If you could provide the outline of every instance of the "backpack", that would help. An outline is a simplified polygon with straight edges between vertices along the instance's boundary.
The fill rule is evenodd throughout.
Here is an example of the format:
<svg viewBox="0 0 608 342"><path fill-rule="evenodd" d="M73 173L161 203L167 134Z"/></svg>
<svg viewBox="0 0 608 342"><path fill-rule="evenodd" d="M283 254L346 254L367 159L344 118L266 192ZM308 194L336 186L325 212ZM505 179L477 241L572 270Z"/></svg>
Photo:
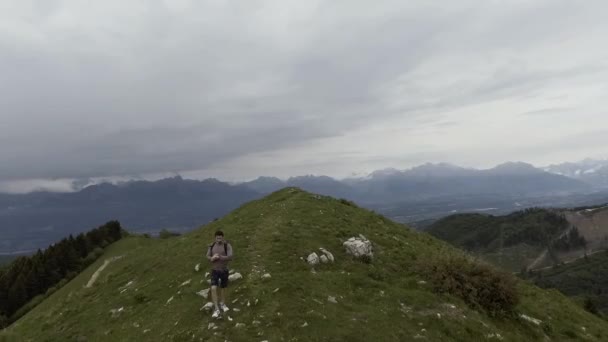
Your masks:
<svg viewBox="0 0 608 342"><path fill-rule="evenodd" d="M228 243L229 242L225 241L224 246L224 251L226 256L228 255L227 251L228 247ZM216 243L217 242L213 242L209 247L209 251L211 252L213 248Z"/></svg>

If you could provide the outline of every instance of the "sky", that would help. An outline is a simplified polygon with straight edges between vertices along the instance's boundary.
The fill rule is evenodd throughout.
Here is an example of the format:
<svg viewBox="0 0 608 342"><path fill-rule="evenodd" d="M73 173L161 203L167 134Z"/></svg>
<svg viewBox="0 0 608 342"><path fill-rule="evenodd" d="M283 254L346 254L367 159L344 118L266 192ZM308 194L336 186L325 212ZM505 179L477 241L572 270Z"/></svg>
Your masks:
<svg viewBox="0 0 608 342"><path fill-rule="evenodd" d="M309 174L321 174L341 178L390 167L403 169L429 162L447 162L467 167L488 168L506 161L524 161L539 166L588 158L607 158L608 133L608 26L606 1L519 0L507 1L339 1L106 0L102 1L5 0L0 3L0 192L22 192L41 188L57 191L70 191L73 179L82 182L104 179L157 178L178 173L189 178L213 177L228 181L249 180L261 175L282 177Z"/></svg>

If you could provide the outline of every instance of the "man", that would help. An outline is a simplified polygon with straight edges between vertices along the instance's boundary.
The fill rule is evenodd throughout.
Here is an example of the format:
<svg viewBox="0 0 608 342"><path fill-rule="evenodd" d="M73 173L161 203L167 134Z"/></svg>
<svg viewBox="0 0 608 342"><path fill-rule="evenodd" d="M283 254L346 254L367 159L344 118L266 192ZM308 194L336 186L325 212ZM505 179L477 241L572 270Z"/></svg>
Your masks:
<svg viewBox="0 0 608 342"><path fill-rule="evenodd" d="M230 309L226 305L225 293L228 283L229 272L228 267L228 263L232 258L232 247L228 242L224 240L224 235L222 231L217 231L215 234L215 242L208 247L207 258L212 263L211 278L211 288L212 300L215 308L212 317L215 318L219 318L222 312L226 312ZM218 302L218 286L219 288L219 305Z"/></svg>

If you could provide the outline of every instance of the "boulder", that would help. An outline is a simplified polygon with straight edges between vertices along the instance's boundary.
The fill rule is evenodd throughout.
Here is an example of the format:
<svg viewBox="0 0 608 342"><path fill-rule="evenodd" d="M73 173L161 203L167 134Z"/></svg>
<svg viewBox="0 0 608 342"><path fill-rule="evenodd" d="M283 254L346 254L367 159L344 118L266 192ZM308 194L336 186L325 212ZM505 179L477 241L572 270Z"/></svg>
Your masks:
<svg viewBox="0 0 608 342"><path fill-rule="evenodd" d="M330 262L334 262L335 260L333 254L326 250L327 249L321 248L320 249L320 250L324 255Z"/></svg>
<svg viewBox="0 0 608 342"><path fill-rule="evenodd" d="M307 262L311 265L315 265L319 264L320 260L319 256L314 252L307 257Z"/></svg>
<svg viewBox="0 0 608 342"><path fill-rule="evenodd" d="M359 258L365 256L371 260L373 257L373 250L371 241L367 240L362 234L358 238L354 237L349 238L348 240L343 243L343 245L346 249L347 253Z"/></svg>
<svg viewBox="0 0 608 342"><path fill-rule="evenodd" d="M230 274L228 278L230 282L231 281L234 281L240 279L244 278L243 277L240 273L236 272L237 273Z"/></svg>

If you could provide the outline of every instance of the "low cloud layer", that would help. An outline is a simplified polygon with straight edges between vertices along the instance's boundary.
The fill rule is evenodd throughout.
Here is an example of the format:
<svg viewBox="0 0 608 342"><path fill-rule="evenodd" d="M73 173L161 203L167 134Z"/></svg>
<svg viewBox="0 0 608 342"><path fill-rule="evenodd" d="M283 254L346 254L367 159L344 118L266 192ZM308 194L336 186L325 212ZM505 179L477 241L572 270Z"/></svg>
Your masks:
<svg viewBox="0 0 608 342"><path fill-rule="evenodd" d="M86 4L81 1L8 1L0 5L0 183L13 185L32 180L141 176L176 172L230 179L248 179L262 174L283 176L318 172L338 177L385 167L403 168L424 162L445 161L482 168L507 160L523 160L539 165L588 157L607 157L604 148L608 139L602 127L608 127L608 62L606 2L534 1L460 1L456 3L432 4L426 1L254 1L232 2L202 1L106 1Z"/></svg>

